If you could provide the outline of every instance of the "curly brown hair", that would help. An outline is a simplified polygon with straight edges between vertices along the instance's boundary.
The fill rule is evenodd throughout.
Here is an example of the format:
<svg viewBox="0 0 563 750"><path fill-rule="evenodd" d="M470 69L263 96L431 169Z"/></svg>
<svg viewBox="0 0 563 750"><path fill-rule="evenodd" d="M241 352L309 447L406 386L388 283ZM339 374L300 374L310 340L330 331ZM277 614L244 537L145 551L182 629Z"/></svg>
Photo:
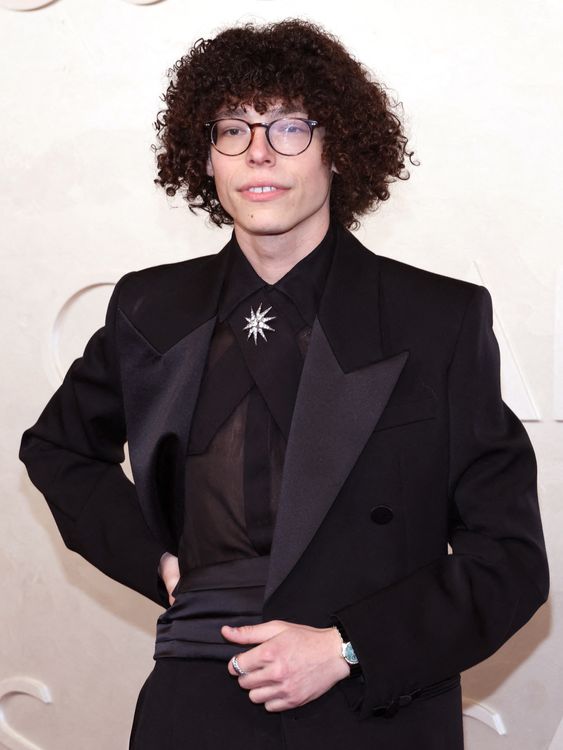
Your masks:
<svg viewBox="0 0 563 750"><path fill-rule="evenodd" d="M397 179L408 179L410 175L405 169L405 153L413 165L412 152L406 151L407 142L400 119L392 110L398 104L391 101L382 84L373 79L367 69L350 55L337 38L314 23L298 19L289 19L260 26L250 23L225 29L213 39L198 39L193 46L168 72L170 83L162 98L167 108L159 111L155 123L158 145L152 147L156 155L158 175L154 182L165 188L167 195L173 196L182 188L190 209L204 209L216 225L233 224L232 219L220 204L213 179L207 175L206 166L210 145L205 124L222 108L250 105L263 114L271 102L280 101L291 106L296 105L324 126L323 159L339 171L333 178L330 201L331 215L351 229L359 226L357 216L377 209L379 203L389 198L389 184Z"/></svg>

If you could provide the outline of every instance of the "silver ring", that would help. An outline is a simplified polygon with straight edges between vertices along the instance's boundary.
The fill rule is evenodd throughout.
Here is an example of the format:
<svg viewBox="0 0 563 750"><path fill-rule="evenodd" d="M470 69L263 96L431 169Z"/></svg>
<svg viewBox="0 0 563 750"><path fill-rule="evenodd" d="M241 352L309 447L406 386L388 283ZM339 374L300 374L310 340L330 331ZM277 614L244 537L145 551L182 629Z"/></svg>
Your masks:
<svg viewBox="0 0 563 750"><path fill-rule="evenodd" d="M237 655L233 656L231 662L234 669L239 676L243 676L249 674L246 672L239 666L237 656L235 656Z"/></svg>

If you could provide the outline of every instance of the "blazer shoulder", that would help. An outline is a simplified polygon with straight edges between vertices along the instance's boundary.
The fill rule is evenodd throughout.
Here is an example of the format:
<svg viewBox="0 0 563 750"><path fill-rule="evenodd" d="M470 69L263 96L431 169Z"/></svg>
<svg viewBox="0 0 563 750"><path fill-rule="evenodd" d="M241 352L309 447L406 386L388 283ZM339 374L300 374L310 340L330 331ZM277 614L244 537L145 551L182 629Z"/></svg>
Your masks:
<svg viewBox="0 0 563 750"><path fill-rule="evenodd" d="M412 265L403 261L379 255L382 283L389 293L407 294L416 300L427 301L435 300L436 304L443 305L464 306L482 285Z"/></svg>
<svg viewBox="0 0 563 750"><path fill-rule="evenodd" d="M426 324L436 331L442 330L443 334L456 334L460 327L470 302L478 295L483 294L490 302L491 298L489 291L482 285L422 268L391 258L380 256L380 290L383 303L391 314L406 318L416 327Z"/></svg>
<svg viewBox="0 0 563 750"><path fill-rule="evenodd" d="M165 263L147 267L132 271L124 275L116 284L120 287L119 292L118 307L133 320L141 311L155 311L167 308L172 301L182 297L189 297L208 280L210 268L216 266L219 253L213 253L180 261Z"/></svg>
<svg viewBox="0 0 563 750"><path fill-rule="evenodd" d="M208 265L209 261L216 257L217 253L213 253L184 260L154 265L127 272L120 281L122 288L122 295L127 293L142 292L155 286L164 287L178 286L185 278L197 273Z"/></svg>
<svg viewBox="0 0 563 750"><path fill-rule="evenodd" d="M348 230L345 235L348 241L348 246L355 249L357 256L363 258L362 267L366 274L379 279L380 293L390 299L395 298L402 304L419 309L421 306L426 308L439 307L444 313L450 308L463 308L481 285L416 266L403 261L376 253L370 249ZM374 274L370 273L370 268L374 269Z"/></svg>
<svg viewBox="0 0 563 750"><path fill-rule="evenodd" d="M439 348L446 362L450 358L461 330L466 314L474 299L481 295L491 304L489 291L482 285L442 274L412 265L408 263L384 256L378 256L380 271L380 302L383 322L390 344L396 348L402 346L416 350L421 344L428 348L430 342L439 342Z"/></svg>

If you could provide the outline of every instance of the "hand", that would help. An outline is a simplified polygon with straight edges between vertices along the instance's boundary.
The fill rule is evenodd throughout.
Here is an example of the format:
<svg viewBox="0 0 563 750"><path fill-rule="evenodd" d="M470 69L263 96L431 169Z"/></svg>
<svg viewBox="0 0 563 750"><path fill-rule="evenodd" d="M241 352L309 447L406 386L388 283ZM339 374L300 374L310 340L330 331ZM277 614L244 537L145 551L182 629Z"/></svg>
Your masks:
<svg viewBox="0 0 563 750"><path fill-rule="evenodd" d="M342 641L336 627L318 628L277 620L236 628L224 625L220 631L226 639L239 644L260 644L236 657L240 668L249 674L238 677L239 685L249 691L249 699L255 703L264 703L265 710L275 712L297 707L315 699L327 691L337 682L350 674L350 667L340 653ZM228 670L233 677L237 675L230 660Z"/></svg>
<svg viewBox="0 0 563 750"><path fill-rule="evenodd" d="M169 597L169 601L171 605L175 602L175 598L170 595L179 580L180 576L178 557L166 551L161 557L159 563L158 572L166 587Z"/></svg>

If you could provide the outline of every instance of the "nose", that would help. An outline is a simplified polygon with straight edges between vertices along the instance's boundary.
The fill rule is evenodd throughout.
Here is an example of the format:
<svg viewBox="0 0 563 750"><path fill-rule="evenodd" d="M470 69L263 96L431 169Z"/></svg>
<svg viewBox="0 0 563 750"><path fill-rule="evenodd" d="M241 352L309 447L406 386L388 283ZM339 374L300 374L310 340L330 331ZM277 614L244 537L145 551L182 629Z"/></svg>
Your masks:
<svg viewBox="0 0 563 750"><path fill-rule="evenodd" d="M275 152L270 145L267 139L265 127L260 125L252 128L252 137L251 142L246 152L247 161L252 164L274 163L275 157Z"/></svg>

